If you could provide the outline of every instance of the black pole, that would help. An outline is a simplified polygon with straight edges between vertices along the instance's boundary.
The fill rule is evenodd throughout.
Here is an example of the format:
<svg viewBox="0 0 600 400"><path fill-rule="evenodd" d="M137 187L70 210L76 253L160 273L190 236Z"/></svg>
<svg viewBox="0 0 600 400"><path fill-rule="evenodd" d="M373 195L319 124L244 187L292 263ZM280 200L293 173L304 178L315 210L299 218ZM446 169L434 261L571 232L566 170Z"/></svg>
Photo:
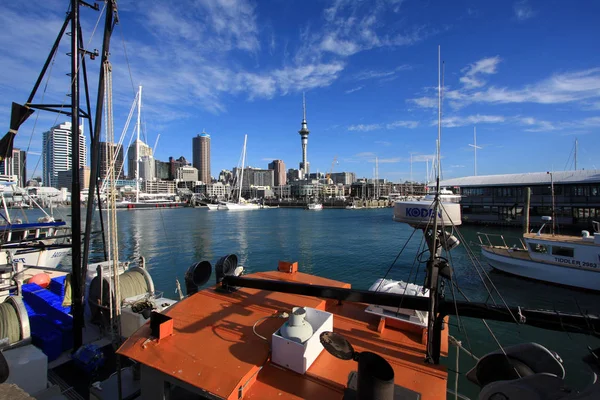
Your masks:
<svg viewBox="0 0 600 400"><path fill-rule="evenodd" d="M80 134L79 127L79 82L78 78L79 60L79 5L78 0L71 0L71 95L72 99L71 110L72 170L72 188L71 192L72 218L72 286L73 312L73 346L75 351L83 344L82 332L84 325L83 317L84 311L83 304L81 251L81 231L80 186L79 155L80 157L79 138Z"/></svg>
<svg viewBox="0 0 600 400"><path fill-rule="evenodd" d="M554 310L542 310L511 306L509 307L446 299L439 302L437 322L434 329L437 333L441 328L443 318L448 315L457 315L464 317L486 319L504 322L515 322L514 316L520 319L518 323L545 329L564 332L586 333L600 338L600 317L592 314L558 312ZM363 290L341 288L282 281L230 276L225 276L222 281L222 289L227 290L237 287L243 287L344 301L364 303L403 308L425 311L429 311L429 301L427 297L394 294Z"/></svg>
<svg viewBox="0 0 600 400"><path fill-rule="evenodd" d="M86 228L85 226L86 239L91 234L94 205L95 189L98 199L98 204L102 233L103 244L106 243L105 239L99 188L97 184L98 179L99 155L99 141L101 134L104 97L105 94L104 85L105 80L104 67L108 61L110 45L110 41L113 29L114 2L110 0L107 4L100 69L96 107L95 124L92 136L91 151L90 182L88 190L88 202L86 210ZM88 240L84 242L83 262L86 266L89 256L89 252L90 244ZM103 246L104 250L104 258L107 260L106 246Z"/></svg>
<svg viewBox="0 0 600 400"><path fill-rule="evenodd" d="M46 71L58 47L66 29L69 23L72 19L72 16L69 12L66 17L62 27L54 43L50 53L47 59L30 94L26 104L31 103L42 81Z"/></svg>

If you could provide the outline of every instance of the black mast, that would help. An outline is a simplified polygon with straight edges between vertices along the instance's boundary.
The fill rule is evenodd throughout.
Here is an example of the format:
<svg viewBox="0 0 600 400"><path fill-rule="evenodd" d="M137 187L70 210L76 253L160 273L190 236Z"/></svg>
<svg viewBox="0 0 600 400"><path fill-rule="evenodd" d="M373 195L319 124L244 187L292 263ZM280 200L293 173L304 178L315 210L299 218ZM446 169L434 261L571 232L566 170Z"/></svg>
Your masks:
<svg viewBox="0 0 600 400"><path fill-rule="evenodd" d="M88 202L86 212L85 238L90 237L91 233L94 204L94 190L97 189L97 197L101 223L103 226L102 217L100 195L99 188L97 184L98 179L99 155L99 143L101 134L102 122L102 117L105 91L104 88L105 77L104 68L109 62L110 42L114 26L118 21L115 16L116 10L116 6L114 0L107 0L102 52L101 55L100 72L99 77L94 131L92 136L91 151L90 181L88 195ZM87 266L90 244L90 240L84 241L83 259L82 264ZM106 250L106 246L103 246L105 250L104 252L105 260L107 259ZM104 242L104 229L102 229L103 240Z"/></svg>
<svg viewBox="0 0 600 400"><path fill-rule="evenodd" d="M83 315L82 267L81 260L81 226L80 193L80 166L79 159L80 155L79 142L79 78L79 0L71 0L71 113L72 162L72 182L71 199L72 205L71 209L72 215L72 284L74 349L75 351L82 345Z"/></svg>

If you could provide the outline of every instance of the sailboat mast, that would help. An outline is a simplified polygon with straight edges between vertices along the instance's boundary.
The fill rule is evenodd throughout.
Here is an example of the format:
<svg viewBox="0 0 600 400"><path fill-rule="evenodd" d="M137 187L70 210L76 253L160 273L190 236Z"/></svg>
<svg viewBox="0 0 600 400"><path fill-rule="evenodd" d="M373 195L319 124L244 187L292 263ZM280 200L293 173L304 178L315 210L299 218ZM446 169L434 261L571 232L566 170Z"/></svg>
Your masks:
<svg viewBox="0 0 600 400"><path fill-rule="evenodd" d="M140 162L141 158L139 155L139 145L140 137L141 117L142 95L142 87L140 84L139 88L138 95L137 131L136 136L136 149L135 153L136 157L136 167L135 171L136 189L136 203L139 203L139 174Z"/></svg>
<svg viewBox="0 0 600 400"><path fill-rule="evenodd" d="M434 217L433 225L430 229L429 233L424 232L428 240L430 257L427 263L427 274L425 283L425 287L429 289L429 300L426 361L435 364L439 364L439 335L441 335L439 324L438 309L439 262L440 250L438 247L438 235L439 215L441 211L440 184L440 180L441 170L440 166L441 118L442 81L441 74L441 49L438 45L438 136L436 148L437 161L436 170L437 174L436 179L436 190L435 199L433 203Z"/></svg>
<svg viewBox="0 0 600 400"><path fill-rule="evenodd" d="M474 176L477 176L477 150L476 133L476 127L474 127Z"/></svg>
<svg viewBox="0 0 600 400"><path fill-rule="evenodd" d="M577 156L578 144L578 140L576 137L575 142L574 160L574 169L577 170Z"/></svg>
<svg viewBox="0 0 600 400"><path fill-rule="evenodd" d="M239 186L238 204L242 202L241 201L242 195L241 197L243 182L244 169L245 163L246 149L247 139L247 135L245 135L244 142L242 157L242 163Z"/></svg>
<svg viewBox="0 0 600 400"><path fill-rule="evenodd" d="M79 0L71 0L71 7L71 120L72 162L71 212L72 216L72 281L73 315L74 349L78 349L82 344L82 330L84 326L83 313L82 271L81 256L81 226L80 193L80 182L79 113L79 57L80 53L79 44Z"/></svg>

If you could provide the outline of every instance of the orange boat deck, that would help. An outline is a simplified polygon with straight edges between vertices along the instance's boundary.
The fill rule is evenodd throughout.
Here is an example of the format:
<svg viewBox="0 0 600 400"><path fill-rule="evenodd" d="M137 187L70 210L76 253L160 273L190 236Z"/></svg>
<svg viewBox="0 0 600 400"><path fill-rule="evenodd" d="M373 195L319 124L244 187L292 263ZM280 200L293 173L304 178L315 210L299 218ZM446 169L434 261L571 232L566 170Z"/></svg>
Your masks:
<svg viewBox="0 0 600 400"><path fill-rule="evenodd" d="M446 397L447 372L444 366L424 363L425 355L422 333L387 327L383 329L380 317L364 312L365 304L349 303L339 304L333 301L297 295L243 288L234 293L221 293L213 287L191 295L164 312L174 320L173 335L158 341L150 339L150 324L144 325L122 345L117 352L176 380L224 399L264 399L268 398L291 399L342 399L350 371L357 371L357 362L337 359L324 350L304 375L280 367L270 362L269 344L255 335L252 328L258 320L298 306L311 307L332 313L334 331L344 336L357 351L371 351L384 357L394 369L396 384L420 393L422 399L438 399ZM297 282L350 288L348 284L298 272L292 273L274 271L252 274L248 277L293 281ZM261 335L269 338L285 321L279 318L266 318L255 327ZM448 330L444 329L442 340L442 355L447 355Z"/></svg>

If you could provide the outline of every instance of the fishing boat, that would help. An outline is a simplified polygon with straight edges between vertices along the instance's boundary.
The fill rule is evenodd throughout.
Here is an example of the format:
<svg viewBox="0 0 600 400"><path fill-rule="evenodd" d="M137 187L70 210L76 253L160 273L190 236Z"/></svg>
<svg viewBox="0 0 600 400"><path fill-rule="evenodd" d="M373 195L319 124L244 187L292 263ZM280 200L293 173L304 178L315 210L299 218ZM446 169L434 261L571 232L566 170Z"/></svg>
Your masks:
<svg viewBox="0 0 600 400"><path fill-rule="evenodd" d="M234 254L219 258L214 268L208 260L198 264L197 275L206 277L215 272L216 284L198 292L194 286L186 298L165 312L173 329L158 337L151 324L141 327L119 348L118 354L136 361L140 368L140 396L144 399L182 398L235 399L445 399L449 390L448 369L439 362L447 356L450 343L466 351L451 335L448 317L467 318L482 318L570 332L586 332L599 337L600 317L580 312L573 314L461 300L445 294L443 287L456 287L450 258L441 255L459 246L459 238L452 233L460 220L460 205L456 202L442 202L438 174L436 194L429 207L413 206L419 210L402 215L415 230L422 230L428 248L416 256L419 264L426 264L426 284L397 291L398 284L381 279L369 290L356 290L348 283L324 278L301 272L297 262L279 261L276 270L244 274ZM506 346L479 359L466 377L481 388L478 399L592 399L600 395L600 385L595 383L577 392L564 387L565 371L559 356L537 343L527 343L514 346ZM596 348L585 360L594 372L600 372ZM428 252L430 256L425 260L420 257ZM404 313L393 312L400 309L408 311ZM441 127L440 111L438 138Z"/></svg>
<svg viewBox="0 0 600 400"><path fill-rule="evenodd" d="M164 298L160 292L155 292L154 285L143 258L136 259L134 264L118 261L115 171L109 179L109 217L107 221L108 238L102 262L88 263L93 212L96 208L93 200L88 202L85 234L82 241L81 222L79 164L78 146L74 146L72 159L73 165L71 214L72 218L71 270L53 270L30 268L24 271L17 269L14 265L2 266L2 282L0 292L7 295L0 304L0 391L3 398L43 398L101 398L103 394L111 398L124 398L116 384L126 372L113 352L120 342L148 320L161 319L161 311L177 302ZM86 76L85 57L98 54L84 51L79 20L81 2L73 0L52 50L28 100L24 105L13 104L13 116L9 133L0 141L1 154L10 153L14 136L25 119L36 108L70 115L75 127L80 117L87 118L91 126L92 120L87 97L88 111L79 110L79 75ZM105 19L104 37L96 114L96 127L92 141L92 166L88 199L94 199L97 179L99 152L98 144L103 118L103 106L106 100L107 141L112 143L112 68L108 60L110 38L117 16L116 2L108 1L106 5ZM71 107L32 103L36 92L68 26L71 26ZM114 392L105 387L103 393L92 393L92 382L108 380L112 374L115 382ZM73 140L78 140L79 131L72 129ZM98 6L87 6L99 12ZM84 93L88 96L87 79Z"/></svg>
<svg viewBox="0 0 600 400"><path fill-rule="evenodd" d="M537 232L524 234L522 239L511 241L519 244L507 245L510 239L503 236L486 233L478 233L482 254L490 265L497 270L518 276L571 287L591 290L600 291L600 222L593 221L594 231L592 235L589 231L582 231L581 236L560 235L542 232L552 217L542 217L546 222Z"/></svg>
<svg viewBox="0 0 600 400"><path fill-rule="evenodd" d="M12 218L6 204L3 190L5 186L0 186L0 196L3 212L0 210L0 251L0 265L11 265L15 263L23 264L19 269L33 267L38 267L52 269L57 267L64 258L70 253L71 239L70 229L64 221L55 219L40 207L39 208L45 215L34 221L24 221L19 218Z"/></svg>

